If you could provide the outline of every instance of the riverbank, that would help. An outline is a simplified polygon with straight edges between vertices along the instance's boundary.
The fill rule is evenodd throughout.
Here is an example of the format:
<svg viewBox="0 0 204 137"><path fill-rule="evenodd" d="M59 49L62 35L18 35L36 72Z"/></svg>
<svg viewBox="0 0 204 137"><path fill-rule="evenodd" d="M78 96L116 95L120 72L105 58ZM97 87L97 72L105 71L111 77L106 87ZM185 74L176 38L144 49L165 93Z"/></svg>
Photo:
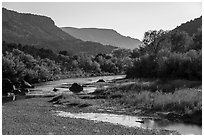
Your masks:
<svg viewBox="0 0 204 137"><path fill-rule="evenodd" d="M97 123L93 121L88 120L68 118L64 118L53 115L53 111L61 109L58 107L52 105L54 104L47 102L52 98L31 98L29 99L19 100L7 103L3 105L2 110L2 134L5 135L134 135L138 134L142 135L143 134L147 135L160 134L173 134L174 132L167 131L163 130L161 131L155 130L151 130L136 128L128 128L124 126L116 125L105 122L101 122ZM74 108L66 110L74 111Z"/></svg>
<svg viewBox="0 0 204 137"><path fill-rule="evenodd" d="M75 115L74 116L80 115L77 119L75 118L76 125L80 123L82 124L86 121L88 121L87 124L92 123L94 125L96 118L100 121L102 116L107 114L107 119L102 121L97 123L99 130L95 133L94 128L90 131L92 129L87 129L87 132L80 132L76 134L80 134L140 134L177 134L179 133L172 130L179 130L180 134L201 134L201 128L194 125L187 125L179 121L170 121L160 115L155 115L157 111L144 111L145 109L141 107L139 109L138 104L131 104L130 102L135 101L131 97L132 95L137 95L133 91L140 89L145 90L155 89L153 85L148 82L144 80L139 80L121 79L121 75L116 77L97 77L77 79L69 79L49 82L39 86L35 88L35 90L31 92L33 96L38 95L38 98L31 98L3 104L3 109L6 110L3 114L5 118L3 120L6 124L8 128L10 119L12 119L10 123L14 123L12 126L16 127L20 123L15 123L15 118L16 117L23 117L24 115L31 115L26 112L29 111L36 111L29 118L40 117L37 115L44 115L44 111L48 114L45 119L49 119L55 117L58 119L66 119L68 123L74 119L69 116ZM134 120L127 123L129 124L133 122L133 127L121 126L124 122L116 125L112 124L109 118L114 117L112 116L116 116L117 121L122 121L117 118L125 119L126 122L131 119L128 117L133 117ZM78 94L74 94L67 89L74 82L80 83L84 87L84 91ZM187 87L197 87L200 91L200 84L201 83L197 82L186 84L188 82L180 82L179 88L182 88L183 83ZM109 131L105 132L103 128L104 121L112 128L122 131ZM172 88L163 84L157 84L158 88L162 89L171 89L178 87L171 83ZM20 134L20 131L12 131L16 128L10 129L3 128L5 134L9 134L14 132ZM54 131L53 134L71 134L75 134L75 131L67 131L60 133L58 131ZM30 123L24 120L23 125L29 126L26 128L31 128L34 121ZM48 95L48 93L57 96L53 97L39 98L39 95ZM97 80L103 78L104 78L106 82L96 82ZM59 89L57 92L52 92L53 88ZM91 120L90 113L94 118L95 120ZM16 106L17 110L9 108ZM22 110L23 106L28 108L26 110ZM19 113L20 115L14 117L15 113ZM98 88L95 92L91 88ZM60 127L54 126L53 130ZM60 116L60 113L63 113L64 117ZM48 134L47 130L42 134ZM43 132L37 131L36 133L40 134ZM11 112L12 116L7 117ZM86 119L88 114L90 119ZM46 110L40 110L43 108L46 108ZM151 81L155 83L155 79ZM114 78L119 79L114 81ZM36 110L29 110L34 108ZM110 114L114 115L109 117ZM179 83L177 81L173 83ZM138 82L140 86L138 88ZM138 116L139 120L136 120ZM22 103L17 103L20 101ZM24 134L24 131L21 132ZM68 118L66 115L68 114ZM136 127L134 126L136 123ZM184 132L189 131L191 132Z"/></svg>
<svg viewBox="0 0 204 137"><path fill-rule="evenodd" d="M86 94L79 94L72 96L64 94L58 98L58 97L55 98L57 101L52 102L56 105L67 107L77 107L86 106L87 109L90 108L87 112L102 113L106 113L117 114L127 116L125 115L144 117L150 117L146 119L153 119L159 121L154 123L152 128L158 128L158 122L163 124L160 128L166 128L175 129L179 130L183 134L201 134L202 118L202 96L201 81L175 80L165 81L161 82L160 80L138 79L122 79L120 80L112 81L107 85L104 84L106 88L97 88L95 92ZM101 102L99 106L94 103L89 103L89 101ZM140 121L148 126L150 126L148 120L146 124L144 120ZM185 130L193 130L189 132L182 131L182 127ZM89 85L91 86L95 85L96 86L99 84L97 83ZM78 113L77 111L72 113ZM188 127L192 126L192 128Z"/></svg>
<svg viewBox="0 0 204 137"><path fill-rule="evenodd" d="M202 83L199 81L177 80L162 81L158 80L150 80L146 79L140 80L130 80L126 79L126 80L117 81L120 83L105 89L100 89L93 93L96 96L104 98L111 104L113 104L127 108L130 113L134 112L134 110L142 110L138 114L142 115L155 116L161 116L170 120L177 121L182 121L188 123L192 123L202 125Z"/></svg>

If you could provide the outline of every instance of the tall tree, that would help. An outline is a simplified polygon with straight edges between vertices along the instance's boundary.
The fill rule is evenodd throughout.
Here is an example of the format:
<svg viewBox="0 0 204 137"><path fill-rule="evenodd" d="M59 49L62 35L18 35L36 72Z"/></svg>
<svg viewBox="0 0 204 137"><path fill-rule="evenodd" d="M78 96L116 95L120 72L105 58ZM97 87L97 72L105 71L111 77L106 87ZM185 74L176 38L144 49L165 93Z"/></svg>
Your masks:
<svg viewBox="0 0 204 137"><path fill-rule="evenodd" d="M148 52L150 54L155 54L153 55L157 54L160 48L160 46L161 42L165 40L165 34L168 32L163 30L156 31L158 30L150 30L146 32L145 32L143 40L143 42L145 46L144 49L145 47L146 52Z"/></svg>

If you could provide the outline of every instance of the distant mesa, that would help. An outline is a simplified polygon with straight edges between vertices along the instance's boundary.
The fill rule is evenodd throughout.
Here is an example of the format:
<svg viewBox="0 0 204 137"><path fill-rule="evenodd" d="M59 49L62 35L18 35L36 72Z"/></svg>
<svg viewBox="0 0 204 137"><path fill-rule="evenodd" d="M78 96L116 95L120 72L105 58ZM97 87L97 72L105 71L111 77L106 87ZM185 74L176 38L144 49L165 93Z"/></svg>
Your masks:
<svg viewBox="0 0 204 137"><path fill-rule="evenodd" d="M89 41L98 42L105 45L110 45L122 48L127 48L131 49L138 48L141 43L141 41L137 39L132 38L128 36L127 37L120 34L116 31L112 29L108 29L94 28L83 28L65 27L60 28L65 32L74 37L80 39L84 41Z"/></svg>

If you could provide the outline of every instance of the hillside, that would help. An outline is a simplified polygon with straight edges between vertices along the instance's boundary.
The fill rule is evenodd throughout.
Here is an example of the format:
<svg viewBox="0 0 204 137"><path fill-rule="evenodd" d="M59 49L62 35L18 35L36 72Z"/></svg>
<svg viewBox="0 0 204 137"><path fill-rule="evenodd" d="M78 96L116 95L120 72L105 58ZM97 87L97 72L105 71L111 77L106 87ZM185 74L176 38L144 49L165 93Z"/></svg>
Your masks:
<svg viewBox="0 0 204 137"><path fill-rule="evenodd" d="M77 39L70 35L64 32L59 28L57 27L52 19L48 17L30 14L20 13L2 8L2 40L4 41L25 44L31 45L40 48L50 49L56 52L58 52L62 50L66 50L73 53L78 53L82 52L91 54L104 53L109 53L116 47L110 46L105 46L99 43L93 42L85 42L81 40Z"/></svg>
<svg viewBox="0 0 204 137"><path fill-rule="evenodd" d="M86 41L92 41L102 43L100 44L111 45L116 46L122 48L127 48L132 49L137 48L140 43L141 43L140 40L124 36L120 34L114 30L110 29L90 28L81 28L65 27L60 28L65 32L66 32L71 35L79 39Z"/></svg>
<svg viewBox="0 0 204 137"><path fill-rule="evenodd" d="M175 30L181 30L186 32L191 36L196 33L198 29L202 27L202 16L200 17L195 19L182 24L174 29Z"/></svg>

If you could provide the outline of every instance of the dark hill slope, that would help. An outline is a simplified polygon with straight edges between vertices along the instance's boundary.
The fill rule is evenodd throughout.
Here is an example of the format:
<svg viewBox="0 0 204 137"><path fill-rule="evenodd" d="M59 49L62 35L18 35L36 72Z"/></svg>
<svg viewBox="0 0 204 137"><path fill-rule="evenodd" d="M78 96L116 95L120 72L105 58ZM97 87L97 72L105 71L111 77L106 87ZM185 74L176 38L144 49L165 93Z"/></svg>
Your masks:
<svg viewBox="0 0 204 137"><path fill-rule="evenodd" d="M122 48L126 48L133 49L138 47L141 43L141 41L137 39L132 38L124 36L120 34L114 30L110 29L106 29L92 28L81 28L65 27L60 28L65 32L66 32L71 35L79 39L86 41L92 41L102 43L100 44L111 45L116 46Z"/></svg>
<svg viewBox="0 0 204 137"><path fill-rule="evenodd" d="M116 47L110 46L105 46L99 43L93 42L85 42L81 40L77 39L70 35L66 33L56 26L54 22L51 18L44 16L35 15L31 14L20 13L3 8L2 11L2 40L4 41L18 43L26 44L34 46L41 48L52 49L50 50L57 51L66 50L70 52L77 53L83 52L92 54L103 53L108 53L114 49Z"/></svg>
<svg viewBox="0 0 204 137"><path fill-rule="evenodd" d="M191 36L196 33L198 29L202 27L202 16L200 17L195 19L182 24L174 29L175 30L181 30L186 32Z"/></svg>

